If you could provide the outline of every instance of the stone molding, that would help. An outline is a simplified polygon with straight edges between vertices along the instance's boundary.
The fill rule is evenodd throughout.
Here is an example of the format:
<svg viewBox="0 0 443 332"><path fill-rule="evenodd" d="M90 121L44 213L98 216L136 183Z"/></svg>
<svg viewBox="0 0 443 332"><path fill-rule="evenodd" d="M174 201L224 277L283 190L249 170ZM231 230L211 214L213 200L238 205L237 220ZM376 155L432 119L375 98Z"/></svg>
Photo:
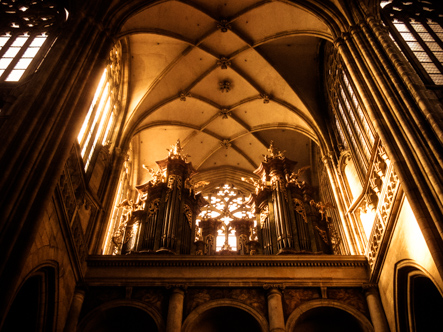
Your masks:
<svg viewBox="0 0 443 332"><path fill-rule="evenodd" d="M126 256L90 256L87 262L89 267L163 267L259 267L305 267L309 268L314 267L366 267L368 263L364 256L337 256L333 257L319 256L302 257L298 256L281 258L273 256L251 257L242 257L238 259L231 257L186 257L182 256L178 257L146 257L132 255Z"/></svg>

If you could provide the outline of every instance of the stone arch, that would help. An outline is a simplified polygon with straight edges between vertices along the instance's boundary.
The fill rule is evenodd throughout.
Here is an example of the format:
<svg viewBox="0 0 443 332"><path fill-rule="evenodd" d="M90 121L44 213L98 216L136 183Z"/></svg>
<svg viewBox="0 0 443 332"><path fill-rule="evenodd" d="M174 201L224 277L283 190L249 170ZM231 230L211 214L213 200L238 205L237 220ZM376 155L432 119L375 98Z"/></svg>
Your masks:
<svg viewBox="0 0 443 332"><path fill-rule="evenodd" d="M199 306L188 315L184 322L182 326L182 332L190 332L195 331L195 325L199 323L200 319L204 317L205 313L208 313L210 310L225 307L229 307L241 310L250 315L256 321L262 332L267 332L269 331L267 319L261 315L258 311L251 307L243 303L228 299L223 299L219 300L213 300Z"/></svg>
<svg viewBox="0 0 443 332"><path fill-rule="evenodd" d="M396 327L398 331L407 331L411 330L412 326L418 331L422 331L438 329L436 326L442 326L439 314L443 311L443 291L440 286L427 270L412 260L404 260L397 263L395 267L394 282L394 295L396 319Z"/></svg>
<svg viewBox="0 0 443 332"><path fill-rule="evenodd" d="M165 323L163 318L160 312L156 309L144 303L138 301L130 300L116 300L114 301L107 302L95 308L84 316L81 320L78 325L78 331L92 331L91 328L100 323L100 319L106 318L106 314L113 313L113 311L117 312L119 308L120 309L125 308L124 310L131 311L131 310L135 312L139 315L145 314L149 316L148 320L151 319L157 329L158 332L163 332L165 329Z"/></svg>
<svg viewBox="0 0 443 332"><path fill-rule="evenodd" d="M57 309L58 277L58 266L56 262L47 262L38 266L28 273L19 286L8 309L1 331L20 330L26 331L39 330L50 331L54 330L56 325Z"/></svg>
<svg viewBox="0 0 443 332"><path fill-rule="evenodd" d="M286 331L293 331L296 327L302 320L304 315L310 311L317 309L324 308L329 308L339 310L344 312L347 314L352 316L361 328L361 331L368 332L373 332L374 330L372 325L368 319L361 312L354 308L350 306L344 304L335 300L325 299L319 299L307 302L301 305L291 313L287 320L286 325Z"/></svg>

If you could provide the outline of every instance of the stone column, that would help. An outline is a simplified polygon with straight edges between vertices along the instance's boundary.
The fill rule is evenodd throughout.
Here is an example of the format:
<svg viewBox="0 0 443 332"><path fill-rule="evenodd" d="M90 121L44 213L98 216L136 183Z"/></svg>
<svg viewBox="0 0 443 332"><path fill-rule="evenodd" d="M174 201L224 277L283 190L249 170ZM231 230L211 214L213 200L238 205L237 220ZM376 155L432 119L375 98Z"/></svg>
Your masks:
<svg viewBox="0 0 443 332"><path fill-rule="evenodd" d="M167 317L166 328L166 332L179 332L181 331L183 311L184 295L184 290L180 288L176 287L172 290L169 300L168 312Z"/></svg>
<svg viewBox="0 0 443 332"><path fill-rule="evenodd" d="M85 294L85 290L80 288L76 288L71 304L71 305L66 322L64 330L64 332L73 332L77 331L77 328L78 320L82 307L84 300Z"/></svg>
<svg viewBox="0 0 443 332"><path fill-rule="evenodd" d="M364 285L366 299L370 315L375 332L388 332L390 331L385 315L376 285Z"/></svg>
<svg viewBox="0 0 443 332"><path fill-rule="evenodd" d="M267 299L268 306L269 324L269 332L285 332L285 324L284 319L282 302L281 293L277 288L273 287L268 290Z"/></svg>

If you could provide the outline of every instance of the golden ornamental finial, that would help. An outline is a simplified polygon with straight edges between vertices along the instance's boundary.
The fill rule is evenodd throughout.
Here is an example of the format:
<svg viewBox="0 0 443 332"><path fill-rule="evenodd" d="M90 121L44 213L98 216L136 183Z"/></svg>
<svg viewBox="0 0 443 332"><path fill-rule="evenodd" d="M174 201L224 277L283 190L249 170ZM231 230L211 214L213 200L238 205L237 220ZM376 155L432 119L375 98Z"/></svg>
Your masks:
<svg viewBox="0 0 443 332"><path fill-rule="evenodd" d="M273 140L270 141L270 146L267 150L269 153L269 155L263 155L263 156L266 163L269 159L280 158L278 159L283 159L284 157L285 150L281 151L274 147Z"/></svg>
<svg viewBox="0 0 443 332"><path fill-rule="evenodd" d="M169 157L173 159L181 159L185 161L186 161L188 157L191 157L187 154L183 154L183 149L181 146L180 141L178 138L177 141L175 145L171 145L171 149L167 149L167 150L169 153Z"/></svg>

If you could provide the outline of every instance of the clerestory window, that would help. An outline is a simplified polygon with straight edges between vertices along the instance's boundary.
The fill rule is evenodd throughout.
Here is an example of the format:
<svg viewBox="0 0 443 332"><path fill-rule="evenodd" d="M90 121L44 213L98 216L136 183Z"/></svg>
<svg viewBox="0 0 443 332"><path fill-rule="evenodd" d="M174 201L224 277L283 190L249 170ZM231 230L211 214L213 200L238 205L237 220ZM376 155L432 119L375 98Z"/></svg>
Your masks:
<svg viewBox="0 0 443 332"><path fill-rule="evenodd" d="M368 168L375 139L375 130L364 108L359 95L356 93L356 89L345 67L342 63L340 56L331 47L327 52L327 64L328 68L325 79L328 88L328 92L335 124L333 128L339 143L344 149L351 151L359 174L362 181L365 177Z"/></svg>
<svg viewBox="0 0 443 332"><path fill-rule="evenodd" d="M36 1L2 0L0 3L0 10L2 14L0 26L0 82L16 82L36 71L55 38L55 29L68 18L68 13L66 9L58 5L53 1Z"/></svg>
<svg viewBox="0 0 443 332"><path fill-rule="evenodd" d="M121 48L121 44L117 43L111 51L109 62L102 75L92 102L77 138L81 149L81 156L83 160L85 172L87 171L94 157L98 147L106 146L111 139L115 125L117 116L121 106L122 81L121 58L122 53Z"/></svg>
<svg viewBox="0 0 443 332"><path fill-rule="evenodd" d="M426 85L443 85L443 3L438 1L420 0L411 0L405 1L399 0L381 1L382 11L382 15L384 22L388 27L392 38L413 67Z"/></svg>

